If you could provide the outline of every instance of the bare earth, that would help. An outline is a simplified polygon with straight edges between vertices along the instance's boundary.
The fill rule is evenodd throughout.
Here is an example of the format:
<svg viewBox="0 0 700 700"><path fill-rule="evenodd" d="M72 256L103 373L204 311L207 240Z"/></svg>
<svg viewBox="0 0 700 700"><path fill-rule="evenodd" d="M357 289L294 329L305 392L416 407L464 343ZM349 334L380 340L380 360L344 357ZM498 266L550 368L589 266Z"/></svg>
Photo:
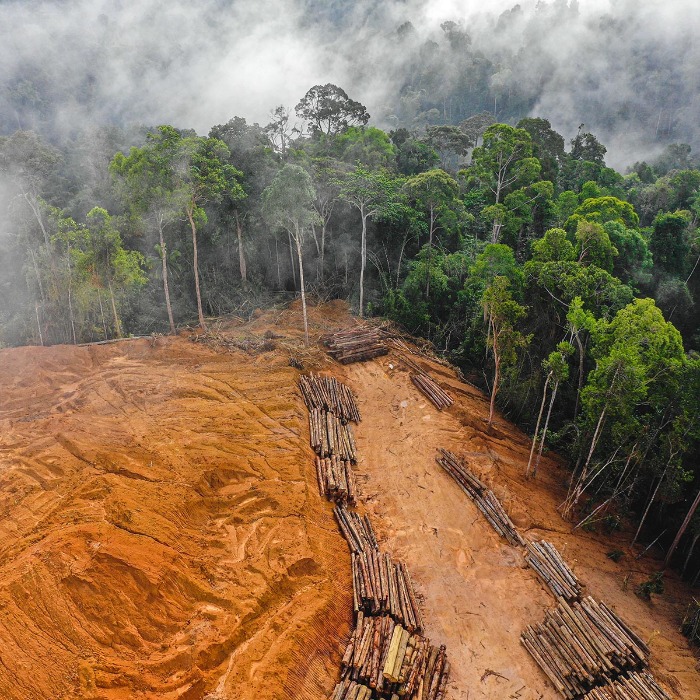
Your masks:
<svg viewBox="0 0 700 700"><path fill-rule="evenodd" d="M549 459L535 483L521 479L530 446L527 437L502 420L490 437L485 434L486 403L479 391L457 381L451 370L420 360L457 398L456 406L441 414L415 390L398 355L342 369L319 349L304 350L300 343L298 308L287 311L266 313L243 327L230 322L225 333L248 350L216 348L193 343L185 337L127 341L104 346L0 350L0 695L9 700L69 699L264 700L289 697L319 700L331 691L351 621L350 556L327 504L317 495L305 409L294 384L298 372L287 365L290 353L304 360L308 369L332 371L356 391L364 419L357 429L360 488L384 548L408 564L422 598L430 639L446 644L454 672L449 695L454 700L559 697L518 642L521 628L540 619L554 600L524 563L521 553L500 540L473 505L434 461L437 446L461 453L496 492L527 537L544 536L559 547L592 594L608 602L652 644L652 669L676 698L700 700L697 660L678 631L679 616L691 593L670 573L666 593L648 604L635 597L633 587L657 569L658 562L628 554L616 565L604 555L619 544L572 528L557 515L565 472ZM352 323L342 304L332 304L312 311L314 335ZM259 346L269 329L285 337L271 341L274 349Z"/></svg>

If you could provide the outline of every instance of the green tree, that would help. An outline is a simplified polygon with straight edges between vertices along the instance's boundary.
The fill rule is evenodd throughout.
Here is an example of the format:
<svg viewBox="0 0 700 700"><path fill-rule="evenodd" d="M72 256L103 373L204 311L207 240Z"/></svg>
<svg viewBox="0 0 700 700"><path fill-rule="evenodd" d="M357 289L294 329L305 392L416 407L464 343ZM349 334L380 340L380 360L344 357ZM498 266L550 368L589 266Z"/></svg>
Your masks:
<svg viewBox="0 0 700 700"><path fill-rule="evenodd" d="M308 346L309 338L303 263L303 245L305 236L311 225L318 222L318 216L314 209L314 202L316 195L310 175L299 165L286 164L277 174L270 185L265 189L262 195L264 214L270 223L286 230L293 240L296 247L299 272L305 341Z"/></svg>
<svg viewBox="0 0 700 700"><path fill-rule="evenodd" d="M573 347L568 342L561 342L542 364L546 376L543 389L542 400L537 420L526 472L527 478L536 476L546 438L549 423L558 388L560 383L567 380L569 376L569 369L567 358L573 351ZM550 383L552 387L547 414L541 435L539 435L539 428ZM533 455L539 442L536 462L532 465Z"/></svg>
<svg viewBox="0 0 700 700"><path fill-rule="evenodd" d="M680 334L672 324L666 321L652 299L636 299L618 312L611 321L600 320L592 329L593 343L591 353L597 364L589 374L582 396L581 434L585 436L583 444L587 447L585 459L582 452L578 461L582 464L564 505L565 514L571 512L590 485L614 463L616 457L625 461L626 456L635 454L641 437L650 429L647 418L661 412L669 399L669 390L682 367L685 357ZM593 467L595 454L601 442L609 448L602 452L597 466Z"/></svg>
<svg viewBox="0 0 700 700"><path fill-rule="evenodd" d="M482 305L487 333L486 343L491 352L494 367L489 412L488 426L491 427L494 415L496 397L500 388L503 374L506 368L515 364L518 350L526 346L531 339L516 329L516 325L526 312L526 308L517 303L513 298L509 289L510 283L506 277L496 276L486 288L482 297Z"/></svg>
<svg viewBox="0 0 700 700"><path fill-rule="evenodd" d="M584 124L580 124L577 135L571 142L571 150L570 154L572 159L580 161L584 161L600 165L604 165L604 157L607 151L606 147L600 143L596 137L590 132L583 131Z"/></svg>
<svg viewBox="0 0 700 700"><path fill-rule="evenodd" d="M401 182L395 179L386 171L371 171L359 165L338 180L340 198L358 210L361 220L361 261L359 291L359 316L364 314L364 279L367 256L367 221L372 218L379 218L391 216L399 201Z"/></svg>
<svg viewBox="0 0 700 700"><path fill-rule="evenodd" d="M686 211L659 213L652 223L653 228L649 246L653 255L654 265L674 276L682 277L686 269L688 256L690 252L690 245L688 233L688 229L691 219L690 213Z"/></svg>
<svg viewBox="0 0 700 700"><path fill-rule="evenodd" d="M551 128L551 124L547 119L539 118L525 118L518 121L517 128L523 129L530 134L533 144L533 155L538 158L542 166L542 177L546 180L553 182L557 181L560 164L565 160L565 142L563 137L557 132Z"/></svg>
<svg viewBox="0 0 700 700"><path fill-rule="evenodd" d="M555 228L547 230L543 237L532 242L531 246L532 252L532 259L537 262L572 261L576 260L576 253L573 245L568 239L566 231L560 228Z"/></svg>
<svg viewBox="0 0 700 700"><path fill-rule="evenodd" d="M87 271L96 289L100 308L102 308L101 289L107 290L112 314L114 336L118 338L122 337L122 323L118 309L119 299L130 292L137 290L145 284L147 280L143 270L146 261L139 252L125 249L122 242L121 235L114 223L113 219L106 210L96 207L87 214L87 227L84 246L78 257L77 266Z"/></svg>
<svg viewBox="0 0 700 700"><path fill-rule="evenodd" d="M467 172L492 193L495 205L499 205L512 188L532 183L538 178L541 168L538 160L532 157L532 139L527 131L502 124L495 124L485 131L483 137L483 145L474 149L472 153L472 164ZM494 216L492 235L492 242L497 243L502 220Z"/></svg>
<svg viewBox="0 0 700 700"><path fill-rule="evenodd" d="M455 227L460 218L461 203L458 198L459 190L459 184L442 169L434 169L414 176L408 179L405 184L405 189L410 199L427 213L428 231L428 252L427 269L430 269L433 241L437 231ZM430 275L426 273L426 283L425 296L429 298L430 288Z"/></svg>
<svg viewBox="0 0 700 700"><path fill-rule="evenodd" d="M148 135L147 144L141 148L132 148L128 157L118 152L111 164L112 171L121 178L133 207L142 213L153 212L158 230L166 300L171 330L175 332L167 284L167 258L163 230L166 224L184 214L191 228L193 252L193 270L199 326L205 328L198 261L198 230L207 220L204 206L207 202L220 199L225 193L232 198L243 198L245 194L237 179L243 174L226 162L229 151L223 142L211 137L186 136L171 126L164 125Z"/></svg>
<svg viewBox="0 0 700 700"><path fill-rule="evenodd" d="M372 170L380 168L391 169L394 165L396 157L396 149L386 132L374 127L363 127L350 126L343 132L335 136L332 142L332 151L338 159L350 164L360 164Z"/></svg>
<svg viewBox="0 0 700 700"><path fill-rule="evenodd" d="M618 251L611 243L609 236L604 227L599 224L585 220L579 220L576 231L578 262L584 265L593 265L607 272L611 273L613 269L613 259L618 255Z"/></svg>
<svg viewBox="0 0 700 700"><path fill-rule="evenodd" d="M369 116L364 105L351 99L343 89L333 84L329 83L324 85L316 85L309 89L305 95L296 106L295 110L298 116L309 124L312 134L316 135L325 134L326 136L338 134L352 125L363 125L368 122Z"/></svg>

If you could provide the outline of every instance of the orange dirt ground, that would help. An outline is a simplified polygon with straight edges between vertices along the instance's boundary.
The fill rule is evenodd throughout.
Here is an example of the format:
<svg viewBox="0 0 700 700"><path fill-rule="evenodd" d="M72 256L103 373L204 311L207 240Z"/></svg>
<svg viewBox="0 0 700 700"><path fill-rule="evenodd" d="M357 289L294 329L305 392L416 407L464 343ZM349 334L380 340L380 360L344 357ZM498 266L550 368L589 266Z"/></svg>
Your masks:
<svg viewBox="0 0 700 700"><path fill-rule="evenodd" d="M658 568L658 562L629 553L616 565L604 553L620 545L595 534L572 530L556 513L566 471L548 459L535 483L521 478L530 448L528 438L503 420L486 436L484 397L441 365L413 356L456 396L455 406L440 414L411 384L401 357L395 353L370 362L341 368L317 348L303 349L297 305L288 310L264 313L245 325L231 321L214 330L242 347L193 344L188 337L144 339L84 347L20 348L0 351L0 697L7 700L92 699L271 700L281 698L320 700L331 692L351 622L350 556L327 503L317 493L305 408L294 384L299 371L287 366L291 354L304 361L307 369L332 371L356 392L364 420L356 429L360 491L384 548L407 563L422 599L430 639L446 644L454 673L447 696L453 700L499 699L548 700L559 697L517 640L523 626L540 621L554 599L526 566L520 552L501 541L468 499L433 460L438 446L462 453L499 496L526 537L544 536L558 546L592 594L607 601L651 643L653 671L677 699L700 700L697 660L678 631L679 616L691 593L669 573L666 593L648 604L635 597L633 587ZM314 337L354 322L340 303L310 310ZM282 337L263 342L269 330Z"/></svg>

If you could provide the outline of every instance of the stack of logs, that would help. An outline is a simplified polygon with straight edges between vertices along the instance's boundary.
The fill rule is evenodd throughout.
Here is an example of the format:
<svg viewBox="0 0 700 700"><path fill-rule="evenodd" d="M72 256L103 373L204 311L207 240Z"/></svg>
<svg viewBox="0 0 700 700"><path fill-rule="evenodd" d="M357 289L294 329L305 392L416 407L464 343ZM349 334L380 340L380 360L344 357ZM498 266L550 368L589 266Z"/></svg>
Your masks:
<svg viewBox="0 0 700 700"><path fill-rule="evenodd" d="M353 588L354 592L354 609L356 613L363 612L368 615L389 615L411 633L421 632L423 625L411 579L407 569L403 563L393 563L389 554L371 549L352 555Z"/></svg>
<svg viewBox="0 0 700 700"><path fill-rule="evenodd" d="M555 595L563 598L569 603L580 599L581 593L581 584L555 547L545 540L527 544L526 560L530 566L550 588Z"/></svg>
<svg viewBox="0 0 700 700"><path fill-rule="evenodd" d="M351 425L344 422L335 414L320 408L314 408L309 413L310 437L311 446L320 457L325 458L338 455L341 459L356 463L356 446Z"/></svg>
<svg viewBox="0 0 700 700"><path fill-rule="evenodd" d="M524 540L500 503L491 490L469 471L464 462L458 459L453 453L441 448L440 455L435 460L447 471L474 502L477 507L484 515L493 528L513 546L526 545Z"/></svg>
<svg viewBox="0 0 700 700"><path fill-rule="evenodd" d="M585 695L583 700L671 700L669 696L656 682L652 675L648 672L631 672L627 676L623 676L606 686L595 688Z"/></svg>
<svg viewBox="0 0 700 700"><path fill-rule="evenodd" d="M454 402L451 396L445 392L427 373L422 372L410 375L411 380L416 387L440 410L450 407Z"/></svg>
<svg viewBox="0 0 700 700"><path fill-rule="evenodd" d="M334 514L351 551L354 607L357 623L343 659L341 678L331 696L331 700L367 700L380 698L392 700L443 700L450 669L444 646L436 648L420 634L423 623L410 576L404 564L393 562L389 554L381 553L369 518L348 508L357 498L352 464L356 462L356 446L349 421L360 421L360 414L352 394L347 387L333 378L309 375L300 377L299 388L309 411L310 441L317 454L316 467L319 491L335 503ZM352 361L386 353L368 349L371 339L380 337L377 331L335 335L339 361Z"/></svg>
<svg viewBox="0 0 700 700"><path fill-rule="evenodd" d="M335 507L334 512L341 531L348 543L351 553L355 554L372 550L378 550L378 544L370 520L365 514L364 518L354 511L350 511L341 505Z"/></svg>
<svg viewBox="0 0 700 700"><path fill-rule="evenodd" d="M437 648L421 635L412 634L389 616L365 617L361 611L357 618L357 624L346 649L342 663L340 687L349 681L360 683L370 688L380 698L402 698L406 700L443 700L450 670L444 646ZM335 698L339 690L338 685L331 698Z"/></svg>
<svg viewBox="0 0 700 700"><path fill-rule="evenodd" d="M301 375L299 379L299 387L308 410L321 409L335 414L344 422L352 421L358 424L361 419L359 409L351 390L345 385L333 377L321 376L312 374L306 375Z"/></svg>
<svg viewBox="0 0 700 700"><path fill-rule="evenodd" d="M332 694L330 700L370 700L372 693L372 689L367 686L359 684L347 678L336 685L335 689Z"/></svg>
<svg viewBox="0 0 700 700"><path fill-rule="evenodd" d="M328 458L316 457L316 469L320 495L325 496L329 500L339 503L355 504L356 495L355 477L350 462L335 455Z"/></svg>
<svg viewBox="0 0 700 700"><path fill-rule="evenodd" d="M589 596L570 605L561 597L556 608L546 613L544 622L535 627L528 626L521 636L521 641L559 691L570 700L580 698L597 686L610 683L628 671L640 670L647 665L649 649L639 637L633 632L603 603L599 603Z"/></svg>
<svg viewBox="0 0 700 700"><path fill-rule="evenodd" d="M330 355L343 364L347 364L355 362L368 360L388 353L388 349L379 330L366 326L361 326L356 328L338 332L331 336L325 341Z"/></svg>
<svg viewBox="0 0 700 700"><path fill-rule="evenodd" d="M521 641L560 693L569 700L670 700L666 694L645 669L648 663L649 648L611 609L589 597L581 599L581 584L553 545L545 541L526 543L491 491L452 453L441 448L437 461L457 482L482 512L493 527L513 545L526 546L526 561L549 586L557 598L558 607L547 612L543 623L535 627L528 626L521 636Z"/></svg>

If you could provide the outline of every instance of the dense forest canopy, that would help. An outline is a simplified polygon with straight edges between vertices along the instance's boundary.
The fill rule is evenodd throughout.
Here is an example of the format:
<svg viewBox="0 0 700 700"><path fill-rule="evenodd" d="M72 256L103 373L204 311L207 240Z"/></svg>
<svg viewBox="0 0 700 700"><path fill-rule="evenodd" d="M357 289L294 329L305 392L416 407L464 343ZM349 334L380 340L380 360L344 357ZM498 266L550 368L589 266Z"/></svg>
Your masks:
<svg viewBox="0 0 700 700"><path fill-rule="evenodd" d="M535 436L527 474L536 476L543 449L556 448L570 460L571 477L562 512L581 527L615 527L628 515L638 527L635 539L680 533L669 556L697 582L700 514L688 510L700 485L700 239L700 166L697 156L697 52L689 42L696 13L651 2L581 3L557 1L462 17L450 3L296 2L283 13L275 3L212 2L194 8L176 4L1 2L4 82L0 107L0 345L74 343L169 331L232 312L242 314L276 300L347 298L359 314L388 316L412 333L428 338L491 395L491 428L499 408ZM83 26L83 42L64 41Z"/></svg>

